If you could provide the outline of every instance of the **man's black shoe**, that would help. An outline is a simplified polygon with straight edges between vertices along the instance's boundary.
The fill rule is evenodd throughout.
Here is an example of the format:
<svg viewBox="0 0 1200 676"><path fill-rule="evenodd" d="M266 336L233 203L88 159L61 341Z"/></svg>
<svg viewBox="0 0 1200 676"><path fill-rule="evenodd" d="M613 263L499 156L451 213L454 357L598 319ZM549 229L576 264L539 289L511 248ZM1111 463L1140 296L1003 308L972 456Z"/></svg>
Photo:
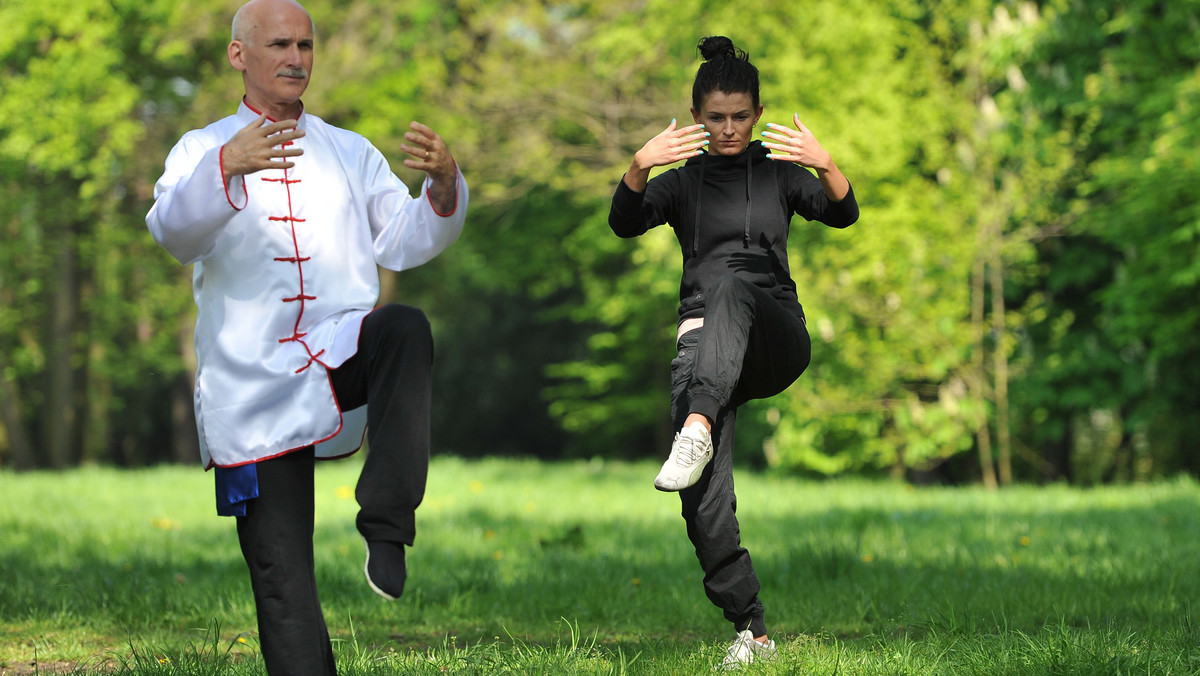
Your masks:
<svg viewBox="0 0 1200 676"><path fill-rule="evenodd" d="M365 539L367 552L364 570L368 583L372 590L389 601L395 600L402 595L406 579L406 569L404 545L400 543L381 541L367 541Z"/></svg>

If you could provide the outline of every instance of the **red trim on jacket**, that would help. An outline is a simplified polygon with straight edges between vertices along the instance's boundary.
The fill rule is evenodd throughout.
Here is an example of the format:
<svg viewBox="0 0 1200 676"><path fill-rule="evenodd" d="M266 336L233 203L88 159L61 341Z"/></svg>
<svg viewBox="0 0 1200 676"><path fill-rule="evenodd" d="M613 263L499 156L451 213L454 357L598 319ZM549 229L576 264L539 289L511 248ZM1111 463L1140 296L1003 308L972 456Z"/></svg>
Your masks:
<svg viewBox="0 0 1200 676"><path fill-rule="evenodd" d="M231 468L259 462L275 458L310 447L314 447L319 444L329 440L341 433L344 426L344 412L338 399L336 391L333 386L331 371L335 370L322 363L326 370L327 380L336 407L338 411L339 421L338 428L331 434L319 440L279 452L259 459L246 461L229 465L222 465L221 467ZM356 453L361 449L366 437L366 428L364 427L362 435L356 448L346 453L335 456L318 456L316 460L334 460L348 457ZM359 336L355 346L361 340L362 332L362 324L370 313L364 314L359 326ZM218 466L210 459L209 463L205 468L206 472Z"/></svg>
<svg viewBox="0 0 1200 676"><path fill-rule="evenodd" d="M326 365L318 359L325 353L324 349L314 353L304 339L307 334L299 329L308 300L316 300L317 296L305 292L303 264L312 258L301 255L296 230L296 223L306 223L306 219L295 217L290 186L303 181L300 179L291 179L286 168L283 179L273 179L263 178L263 180L280 183L287 193L288 209L288 216L269 216L268 220L274 222L286 222L290 226L293 243L294 256L286 257L275 257L274 261L295 264L298 276L299 288L297 295L281 298L282 303L299 302L299 307L291 336L279 339L280 343L296 342L303 346L308 357L306 364L295 370L296 374L302 373L315 363ZM293 145L285 142L284 147Z"/></svg>
<svg viewBox="0 0 1200 676"><path fill-rule="evenodd" d="M233 209L239 211L244 207L239 207L234 204L229 194L229 187L228 183L225 179L223 164L223 157L224 145L222 145L219 151L219 166L222 183L227 201ZM242 184L244 197L248 202L248 194L244 178L243 176Z"/></svg>

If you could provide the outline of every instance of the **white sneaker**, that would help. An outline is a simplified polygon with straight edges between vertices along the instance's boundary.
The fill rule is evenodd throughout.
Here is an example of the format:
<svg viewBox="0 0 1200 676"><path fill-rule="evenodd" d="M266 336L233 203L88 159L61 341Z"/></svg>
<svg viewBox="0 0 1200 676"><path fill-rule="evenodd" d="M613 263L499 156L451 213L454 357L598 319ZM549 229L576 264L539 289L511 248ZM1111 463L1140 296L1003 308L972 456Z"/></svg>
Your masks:
<svg viewBox="0 0 1200 676"><path fill-rule="evenodd" d="M704 468L712 458L713 450L710 432L699 422L694 422L676 434L669 457L663 465L655 480L655 487L661 491L678 491L693 485L699 480Z"/></svg>
<svg viewBox="0 0 1200 676"><path fill-rule="evenodd" d="M754 639L751 631L747 629L738 633L734 641L727 650L722 665L722 669L735 669L753 662L769 662L775 658L776 651L775 642L770 640L766 643L762 643Z"/></svg>

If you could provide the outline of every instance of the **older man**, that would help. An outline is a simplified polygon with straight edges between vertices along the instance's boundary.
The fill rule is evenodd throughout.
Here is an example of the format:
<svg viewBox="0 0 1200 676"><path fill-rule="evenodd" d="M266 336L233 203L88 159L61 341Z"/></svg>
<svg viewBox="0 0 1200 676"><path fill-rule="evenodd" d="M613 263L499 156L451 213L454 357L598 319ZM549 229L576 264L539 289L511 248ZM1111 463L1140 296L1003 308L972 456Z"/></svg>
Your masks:
<svg viewBox="0 0 1200 676"><path fill-rule="evenodd" d="M204 465L215 469L218 514L236 516L239 541L251 575L263 654L270 674L336 673L313 573L313 459L356 452L367 430L370 447L356 490L357 527L367 544L366 576L371 588L389 600L401 595L406 577L404 550L415 537L414 513L423 496L428 465L432 341L429 325L419 309L396 305L378 308L378 264L397 271L423 264L449 246L462 231L468 200L467 186L442 137L415 121L405 136L405 166L427 173L419 199L393 174L384 156L362 136L328 124L305 110L301 100L312 71L315 44L313 20L294 0L250 0L236 14L227 58L242 75L246 92L235 114L184 135L169 155L146 222L155 239L182 264L194 264L194 297L198 307L195 340L198 363L195 408Z"/></svg>

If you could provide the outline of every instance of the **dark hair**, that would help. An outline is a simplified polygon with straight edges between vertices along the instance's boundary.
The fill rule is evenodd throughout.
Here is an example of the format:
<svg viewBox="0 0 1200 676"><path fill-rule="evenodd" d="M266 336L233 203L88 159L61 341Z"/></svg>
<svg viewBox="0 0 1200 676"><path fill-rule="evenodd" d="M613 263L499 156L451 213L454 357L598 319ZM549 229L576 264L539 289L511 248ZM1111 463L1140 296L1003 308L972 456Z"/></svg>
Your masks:
<svg viewBox="0 0 1200 676"><path fill-rule="evenodd" d="M692 107L699 111L704 98L713 91L720 91L727 94L746 93L750 95L755 109L759 107L759 76L757 68L750 63L748 55L744 50L736 48L731 40L724 36L710 36L701 39L697 47L705 61L698 69L692 91Z"/></svg>

